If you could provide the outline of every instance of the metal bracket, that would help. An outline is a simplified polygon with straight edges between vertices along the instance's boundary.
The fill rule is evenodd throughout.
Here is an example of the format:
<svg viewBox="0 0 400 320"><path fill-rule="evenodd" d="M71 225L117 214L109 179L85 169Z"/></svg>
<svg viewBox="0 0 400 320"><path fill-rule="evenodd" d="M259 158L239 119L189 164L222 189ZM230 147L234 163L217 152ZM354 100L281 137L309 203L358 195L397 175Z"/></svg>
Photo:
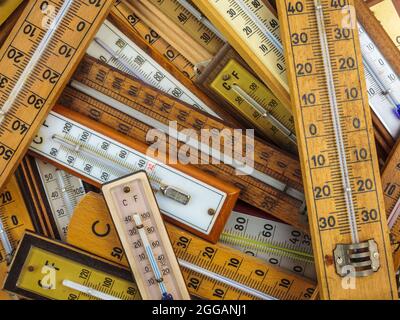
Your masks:
<svg viewBox="0 0 400 320"><path fill-rule="evenodd" d="M347 244L338 244L334 251L334 255L336 271L342 278L352 273L356 277L363 277L368 276L377 271L380 267L379 256L377 245L374 239L359 243Z"/></svg>

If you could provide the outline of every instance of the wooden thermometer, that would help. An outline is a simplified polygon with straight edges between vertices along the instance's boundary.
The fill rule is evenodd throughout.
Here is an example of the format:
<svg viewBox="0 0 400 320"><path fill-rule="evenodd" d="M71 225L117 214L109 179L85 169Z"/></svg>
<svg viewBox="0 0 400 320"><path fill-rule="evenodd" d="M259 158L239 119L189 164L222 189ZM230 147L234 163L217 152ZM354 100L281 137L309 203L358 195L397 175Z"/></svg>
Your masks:
<svg viewBox="0 0 400 320"><path fill-rule="evenodd" d="M165 224L190 294L202 299L213 300L234 300L265 299L270 300L279 299L283 300L292 299L311 299L315 289L315 284L310 281L292 273L286 271L275 265L267 263L262 260L220 244L211 244L189 233L175 227L170 224ZM111 261L127 266L128 262L117 233L102 196L94 193L88 193L77 206L71 221L67 239L68 243L90 252Z"/></svg>
<svg viewBox="0 0 400 320"><path fill-rule="evenodd" d="M367 97L356 19L352 12L354 1L300 0L285 0L277 2L288 70L294 116L309 218L321 298L326 299L397 299L397 292L389 239L371 120ZM296 36L304 35L302 43L295 41ZM342 64L348 60L354 61L355 65Z"/></svg>
<svg viewBox="0 0 400 320"><path fill-rule="evenodd" d="M39 0L31 0L6 41L0 51L0 188L14 171L44 119L69 79L95 33L111 7L112 1L69 0L65 1L57 0L51 3Z"/></svg>
<svg viewBox="0 0 400 320"><path fill-rule="evenodd" d="M190 298L169 238L163 222L162 217L146 172L142 171L103 185L102 191L126 255L142 296L146 300L186 300ZM170 190L174 192L180 194L177 190Z"/></svg>
<svg viewBox="0 0 400 320"><path fill-rule="evenodd" d="M397 143L388 159L382 172L382 184L384 192L384 198L387 218L388 220L388 225L390 229L391 242L393 247L393 252L395 256L400 255L400 182L400 148L399 143ZM395 259L395 267L399 268L400 259Z"/></svg>
<svg viewBox="0 0 400 320"><path fill-rule="evenodd" d="M161 161L147 154L148 146L131 136L129 137L88 118L57 105L49 115L30 148L36 155L80 177L85 181L99 187L103 184L139 170L146 170L156 193L157 200L163 213L167 218L212 242L216 242L223 228L224 224L236 201L240 190L217 178L199 170L190 165L186 165L169 160ZM54 113L56 109L60 114Z"/></svg>
<svg viewBox="0 0 400 320"><path fill-rule="evenodd" d="M34 229L34 224L32 220L31 213L26 204L24 195L18 184L18 179L14 174L0 192L0 282L2 283L6 276L8 271L8 266L14 254L18 244L23 235L25 229ZM10 298L8 294L0 290L0 300L8 299Z"/></svg>
<svg viewBox="0 0 400 320"><path fill-rule="evenodd" d="M180 133L184 129L195 130L200 138L204 130L218 130L226 141L232 141L228 133L234 133L233 128L228 124L189 106L142 82L91 58L84 58L70 85L75 89L75 93L68 88L60 101L61 104L89 117L111 128L116 128L125 135L135 139L139 139L146 144L147 131L155 128L171 137L169 147L176 151L184 142L185 134L176 135L168 130L170 121L176 121ZM194 158L191 163L198 168L211 173L216 177L236 186L241 190L239 197L243 200L274 215L300 229L306 231L308 227L304 212L304 195L302 191L301 173L298 161L281 150L266 143L262 140L254 138L254 169L247 175L237 175L235 171L244 167L238 161L230 161L232 154L242 156L241 150L232 150L219 140L220 152L213 145L210 149L190 142L192 147L202 152L189 154ZM209 160L209 165L204 165L204 156ZM177 146L173 141L176 136L179 140ZM242 141L246 140L246 136L242 134ZM251 141L246 147L252 147Z"/></svg>
<svg viewBox="0 0 400 320"><path fill-rule="evenodd" d="M133 300L141 298L136 285L133 281L131 275L128 270L70 246L35 234L30 232L26 232L19 245L4 284L4 289L9 292L28 299L43 300Z"/></svg>

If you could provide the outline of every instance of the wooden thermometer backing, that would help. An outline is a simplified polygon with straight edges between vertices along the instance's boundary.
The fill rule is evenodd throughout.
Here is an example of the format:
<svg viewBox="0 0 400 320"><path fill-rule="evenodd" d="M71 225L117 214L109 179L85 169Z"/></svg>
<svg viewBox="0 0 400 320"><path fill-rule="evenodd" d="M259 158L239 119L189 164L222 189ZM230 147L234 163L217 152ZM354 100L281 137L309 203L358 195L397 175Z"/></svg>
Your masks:
<svg viewBox="0 0 400 320"><path fill-rule="evenodd" d="M38 300L132 300L141 299L140 295L130 273L127 269L70 246L54 240L40 236L31 232L26 232L19 245L10 267L8 275L4 284L4 289L23 298Z"/></svg>
<svg viewBox="0 0 400 320"><path fill-rule="evenodd" d="M24 158L20 165L26 189L27 196L32 200L32 206L36 208L37 216L43 227L43 233L50 238L64 241L68 228L68 223L73 212L74 207L84 193L89 190L95 189L87 184L85 184L78 178L55 167L51 164L27 155Z"/></svg>
<svg viewBox="0 0 400 320"><path fill-rule="evenodd" d="M399 52L394 43L381 24L364 2L363 0L354 0L357 17L358 22L361 23L365 30L369 35L375 44L379 49L384 56L387 61L392 67L398 76L400 73L400 64L398 56Z"/></svg>
<svg viewBox="0 0 400 320"><path fill-rule="evenodd" d="M102 190L105 199L131 269L142 296L144 300L186 300L190 298L169 238L150 183L145 172L141 171L103 185Z"/></svg>
<svg viewBox="0 0 400 320"><path fill-rule="evenodd" d="M164 38L176 48L194 65L200 63L210 60L213 56L201 44L197 42L186 32L180 26L176 24L166 15L164 10L160 10L157 6L148 1L135 0L129 2L134 10L135 14L149 26Z"/></svg>
<svg viewBox="0 0 400 320"><path fill-rule="evenodd" d="M3 186L8 177L13 173L50 109L53 105L75 69L95 33L111 7L112 1L77 1L73 0L65 1L58 0L51 3L36 0L31 0L0 51L0 103L3 113L0 124L0 186Z"/></svg>
<svg viewBox="0 0 400 320"><path fill-rule="evenodd" d="M337 2L339 1L286 0L277 2L292 97L292 109L294 113L308 212L321 297L323 299L397 299L397 293L385 212L370 113L366 92L357 28L343 27L342 22L347 21L350 26L356 26L355 15L350 15L349 6L354 7L354 1ZM307 33L307 42L297 46L291 39L295 33ZM368 245L369 252L362 254L364 263L359 264L353 248L360 248ZM352 59L357 62L354 68L339 68L340 59ZM343 278L351 276L354 283L354 290L344 284ZM378 258L378 268L373 261ZM328 89L336 87L336 91L332 92ZM328 101L336 97L336 103ZM364 272L369 267L370 273Z"/></svg>
<svg viewBox="0 0 400 320"><path fill-rule="evenodd" d="M282 270L278 267L268 264L261 260L219 244L213 245L169 224L165 224L184 277L190 295L203 299L220 300L239 300L258 299L270 296L276 299L310 299L315 289L315 285L310 281ZM67 241L69 243L111 261L127 266L128 264L105 202L102 196L94 193L88 193L77 206L71 221ZM239 284L238 288L218 280L218 275L225 277L233 284ZM186 262L197 267L197 272L184 266ZM247 292L240 290L240 286L250 288Z"/></svg>

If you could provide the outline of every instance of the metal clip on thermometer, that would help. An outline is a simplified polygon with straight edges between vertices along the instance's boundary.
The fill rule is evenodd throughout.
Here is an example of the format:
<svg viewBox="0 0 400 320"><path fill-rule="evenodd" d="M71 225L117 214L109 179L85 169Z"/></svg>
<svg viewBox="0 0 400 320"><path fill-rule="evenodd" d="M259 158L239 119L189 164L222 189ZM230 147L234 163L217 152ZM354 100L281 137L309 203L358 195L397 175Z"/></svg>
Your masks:
<svg viewBox="0 0 400 320"><path fill-rule="evenodd" d="M144 300L185 300L190 299L185 283L166 230L147 175L143 170L134 174L106 184L102 187L102 191L125 252L128 261L138 286L140 293Z"/></svg>

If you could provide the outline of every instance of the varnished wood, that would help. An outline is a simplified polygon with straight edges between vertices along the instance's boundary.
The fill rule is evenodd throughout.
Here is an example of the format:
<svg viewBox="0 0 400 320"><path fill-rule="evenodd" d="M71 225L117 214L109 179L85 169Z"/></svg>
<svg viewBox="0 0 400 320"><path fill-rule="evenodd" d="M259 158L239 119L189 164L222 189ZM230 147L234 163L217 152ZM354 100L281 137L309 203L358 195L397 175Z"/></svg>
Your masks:
<svg viewBox="0 0 400 320"><path fill-rule="evenodd" d="M190 62L177 50L156 32L147 25L135 15L134 8L126 1L117 1L112 8L109 18L116 24L122 25L126 25L127 30L123 29L128 36L132 31L132 29L145 41L147 45L152 47L166 59L172 63L182 74L190 79L195 79L196 73L194 65Z"/></svg>
<svg viewBox="0 0 400 320"><path fill-rule="evenodd" d="M14 27L23 11L24 11L25 7L28 2L28 1L24 0L18 7L7 19L0 27L0 49L3 44Z"/></svg>
<svg viewBox="0 0 400 320"><path fill-rule="evenodd" d="M163 12L174 24L178 26L195 41L205 49L212 57L216 54L224 44L224 40L222 39L210 29L206 26L202 19L200 20L196 17L180 3L176 0L165 0L161 1L157 0L142 0L152 4L157 7L159 11ZM194 1L192 6L196 9L197 1ZM135 0L127 0L131 2Z"/></svg>
<svg viewBox="0 0 400 320"><path fill-rule="evenodd" d="M393 42L383 28L381 24L368 7L362 0L354 0L354 3L357 15L358 20L362 25L374 43L375 44L396 73L398 75L400 75L400 66L399 51Z"/></svg>
<svg viewBox="0 0 400 320"><path fill-rule="evenodd" d="M278 83L274 74L269 70L255 53L250 50L246 43L244 43L238 33L243 31L241 30L236 30L230 27L219 15L213 8L213 5L209 2L214 2L214 0L199 0L195 3L206 16L224 35L230 44L249 65L260 78L274 93L281 102L288 106L290 105L290 98L288 90ZM276 12L269 3L264 3L271 12Z"/></svg>
<svg viewBox="0 0 400 320"><path fill-rule="evenodd" d="M144 269L141 269L136 257L141 252L145 252L142 247L136 250L132 249L132 239L128 236L125 218L129 217L120 213L123 213L123 201L130 201L124 200L118 203L115 197L122 194L123 199L128 199L128 195L124 196L124 186L131 185L132 181L140 184L136 192L140 190L139 201L142 203L132 202L134 206L130 207L130 212L136 212L140 215L144 213L148 210L151 215L151 221L146 228L153 227L157 235L157 240L162 248L162 254L165 258L168 267L170 271L168 275L174 283L173 287L168 288L168 293L174 297L174 300L191 300L183 278L166 229L155 197L153 193L152 187L145 172L139 172L103 185L102 192L120 240L122 244L136 283L144 300L153 300L156 298L150 294L149 286L142 273ZM139 212L136 205L145 208L145 212ZM133 227L137 225L132 222Z"/></svg>
<svg viewBox="0 0 400 320"><path fill-rule="evenodd" d="M333 78L338 105L334 107L330 105L329 101L316 16L314 0L299 0L303 8L300 13L296 10L288 12L289 0L277 2L281 26L281 33L285 49L294 116L305 190L310 227L321 298L326 299L397 299L397 293L381 185L370 112L367 96L357 29L353 30L351 39L342 41L333 41L331 35L337 25L341 23L343 16L340 9L332 8L331 1L322 0L323 12L331 59ZM363 242L372 239L377 243L379 253L380 269L369 276L355 278L355 290L344 289L343 278L336 273L334 250L338 244L349 244L355 241ZM352 200L355 206L356 224L359 240L350 236L349 209L345 202L344 183L338 156L338 142L335 137L331 115L331 108L338 108L341 133L344 143L344 148L352 195ZM356 71L339 72L332 60L342 56L351 56L357 63ZM309 34L308 44L299 47L292 43L291 36L295 33L305 32ZM375 209L378 217L365 224L361 208ZM313 67L312 74L298 75L298 64L311 62ZM343 90L356 87L362 99L354 100L345 97ZM308 92L316 92L316 101L310 106L300 98ZM361 161L355 157L353 151L363 147L368 155L368 161ZM373 188L362 192L357 181L371 180ZM349 123L345 123L344 119L352 119L356 117L363 120L357 130ZM312 156L325 155L325 165L312 161ZM315 125L317 134L313 135L309 130L310 125ZM318 189L329 188L329 193L319 194ZM323 218L332 222L325 225ZM351 0L347 2L351 6L355 4ZM303 28L312 25L307 30Z"/></svg>
<svg viewBox="0 0 400 320"><path fill-rule="evenodd" d="M400 0L385 0L383 1L377 1L371 5L368 3L370 5L370 9L374 14L381 24L397 48L400 50Z"/></svg>
<svg viewBox="0 0 400 320"><path fill-rule="evenodd" d="M400 141L398 141L394 147L383 169L381 179L382 177L382 184L384 192L384 198L387 218L389 218L396 206L396 205L400 199ZM394 255L397 256L400 251L400 215L394 222L393 220L393 225L390 231L392 246L393 244Z"/></svg>
<svg viewBox="0 0 400 320"><path fill-rule="evenodd" d="M4 0L0 1L0 26L9 18L22 2L24 0Z"/></svg>

